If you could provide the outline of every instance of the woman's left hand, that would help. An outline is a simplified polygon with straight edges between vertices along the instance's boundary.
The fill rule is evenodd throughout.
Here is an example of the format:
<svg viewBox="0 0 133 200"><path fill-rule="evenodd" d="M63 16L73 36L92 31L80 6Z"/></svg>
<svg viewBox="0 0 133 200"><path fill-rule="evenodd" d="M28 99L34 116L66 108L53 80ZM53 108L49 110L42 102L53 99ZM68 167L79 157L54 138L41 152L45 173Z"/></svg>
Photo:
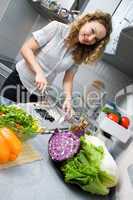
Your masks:
<svg viewBox="0 0 133 200"><path fill-rule="evenodd" d="M67 116L68 114L71 115L72 107L71 99L65 99L65 100L63 104L63 110L66 114Z"/></svg>

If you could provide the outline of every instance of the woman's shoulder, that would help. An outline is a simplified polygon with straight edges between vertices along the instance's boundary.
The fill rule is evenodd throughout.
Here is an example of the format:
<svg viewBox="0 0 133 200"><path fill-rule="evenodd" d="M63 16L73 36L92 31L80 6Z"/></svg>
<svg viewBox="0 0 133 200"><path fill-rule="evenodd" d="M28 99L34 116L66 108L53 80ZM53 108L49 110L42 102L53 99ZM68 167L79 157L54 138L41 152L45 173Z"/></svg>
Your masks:
<svg viewBox="0 0 133 200"><path fill-rule="evenodd" d="M54 26L57 26L63 29L68 27L68 25L58 21L54 20L49 23L50 24Z"/></svg>
<svg viewBox="0 0 133 200"><path fill-rule="evenodd" d="M61 22L57 21L53 20L55 21L50 22L54 25L52 26L57 26L58 28L58 32L62 37L66 37L65 36L68 31L69 27L70 26Z"/></svg>

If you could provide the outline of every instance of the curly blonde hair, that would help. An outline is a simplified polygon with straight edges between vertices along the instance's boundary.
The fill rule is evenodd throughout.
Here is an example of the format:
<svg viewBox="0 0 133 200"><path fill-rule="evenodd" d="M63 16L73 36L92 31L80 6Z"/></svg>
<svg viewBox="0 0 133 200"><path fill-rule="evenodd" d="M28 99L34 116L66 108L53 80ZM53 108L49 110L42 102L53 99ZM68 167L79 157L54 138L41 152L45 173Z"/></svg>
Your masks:
<svg viewBox="0 0 133 200"><path fill-rule="evenodd" d="M68 49L72 49L72 55L74 60L76 64L80 64L83 63L88 64L94 62L99 59L102 55L106 45L108 42L110 38L110 34L112 30L112 28L111 15L98 10L93 13L89 13L83 16L81 16L71 24L70 32L68 36L65 41L66 46L67 44ZM106 35L102 40L98 41L94 44L89 46L84 44L79 43L78 39L78 35L81 27L87 22L91 22L89 21L97 21L103 25L106 29Z"/></svg>

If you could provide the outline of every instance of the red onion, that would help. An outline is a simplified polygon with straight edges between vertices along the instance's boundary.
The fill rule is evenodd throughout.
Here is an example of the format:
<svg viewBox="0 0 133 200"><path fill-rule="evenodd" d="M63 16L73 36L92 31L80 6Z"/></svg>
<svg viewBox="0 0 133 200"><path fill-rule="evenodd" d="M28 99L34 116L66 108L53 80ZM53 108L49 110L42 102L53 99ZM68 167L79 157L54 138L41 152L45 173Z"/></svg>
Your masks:
<svg viewBox="0 0 133 200"><path fill-rule="evenodd" d="M68 159L72 157L78 152L80 145L80 140L78 136L77 136L73 133L69 131L70 132L55 132L51 137L49 141L48 147L48 151L50 156L52 160L57 161L63 161Z"/></svg>

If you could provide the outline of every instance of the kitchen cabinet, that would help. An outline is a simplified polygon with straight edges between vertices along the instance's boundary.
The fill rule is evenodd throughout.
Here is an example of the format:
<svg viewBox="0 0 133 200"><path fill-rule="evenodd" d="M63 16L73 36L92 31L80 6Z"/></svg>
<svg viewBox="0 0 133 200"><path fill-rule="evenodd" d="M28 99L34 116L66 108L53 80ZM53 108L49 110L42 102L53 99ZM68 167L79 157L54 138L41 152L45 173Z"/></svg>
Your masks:
<svg viewBox="0 0 133 200"><path fill-rule="evenodd" d="M113 14L119 5L122 1L123 0L90 0L86 6L87 7L84 7L83 13L85 13L99 9L103 11L108 12L112 15L113 15Z"/></svg>
<svg viewBox="0 0 133 200"><path fill-rule="evenodd" d="M15 66L15 60L21 47L30 31L38 16L38 13L30 6L26 0L3 0L1 1L0 2L0 86L1 86L6 77L10 74L12 68L13 70ZM4 69L3 71L3 65L5 65ZM6 72L6 76L5 78L5 74Z"/></svg>
<svg viewBox="0 0 133 200"><path fill-rule="evenodd" d="M132 54L133 46L133 0L123 0L122 2L117 9L113 16L114 26L114 28L112 34L113 34L109 43L111 52L112 53L104 51L106 52L105 53L103 57L103 60L111 64L122 72L129 76L132 80L133 78L133 58ZM113 52L111 49L113 49L114 48Z"/></svg>
<svg viewBox="0 0 133 200"><path fill-rule="evenodd" d="M30 31L38 15L38 13L31 7L27 1L28 0L8 0L7 2L3 1L2 3L0 2L2 14L0 16L0 55L5 55L11 59L15 59L18 53L18 52L26 38Z"/></svg>

